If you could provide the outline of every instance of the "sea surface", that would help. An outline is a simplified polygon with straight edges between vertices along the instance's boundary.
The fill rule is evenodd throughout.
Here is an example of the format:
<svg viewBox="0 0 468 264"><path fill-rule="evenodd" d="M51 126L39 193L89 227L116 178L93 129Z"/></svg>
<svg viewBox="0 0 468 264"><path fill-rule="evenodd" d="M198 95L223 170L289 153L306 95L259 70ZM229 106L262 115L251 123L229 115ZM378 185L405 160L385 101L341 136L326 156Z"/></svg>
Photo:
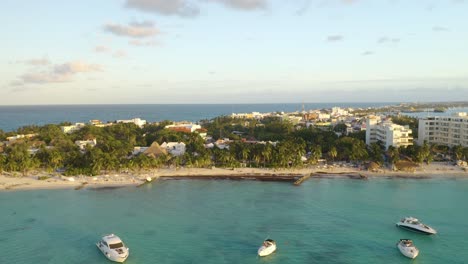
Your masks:
<svg viewBox="0 0 468 264"><path fill-rule="evenodd" d="M457 113L460 112L468 112L468 107L455 107L451 108L448 108L446 111L442 112L433 112L431 108L430 111L414 112L404 112L401 114L404 114L412 117L421 118L431 117L438 116L452 116Z"/></svg>
<svg viewBox="0 0 468 264"><path fill-rule="evenodd" d="M452 263L468 263L468 179L371 179L367 181L344 179L311 179L298 187L288 183L220 180L168 180L155 182L142 188L128 187L119 189L83 190L45 190L0 192L0 263L5 264L55 263L59 264L76 263L110 263L95 246L101 235L111 233L119 235L130 249L130 256L126 263L178 263L215 264L226 263L253 264L354 263ZM428 236L396 228L395 223L404 216L415 216L438 230L438 235ZM412 238L421 253L416 260L407 259L399 253L395 245L400 238ZM276 239L279 251L263 259L256 255L257 249L265 238Z"/></svg>
<svg viewBox="0 0 468 264"><path fill-rule="evenodd" d="M89 122L90 120L97 119L105 122L138 117L151 122L167 120L178 121L191 121L195 122L204 119L209 119L223 115L229 115L233 113L268 112L282 111L287 112L302 111L302 104L260 104L172 104L104 105L56 105L22 106L0 106L0 128L4 131L13 131L22 126L31 125L57 124L67 121L74 123L79 122ZM393 105L397 103L304 103L305 110L315 109L330 108L335 106L342 107L377 107L387 105Z"/></svg>

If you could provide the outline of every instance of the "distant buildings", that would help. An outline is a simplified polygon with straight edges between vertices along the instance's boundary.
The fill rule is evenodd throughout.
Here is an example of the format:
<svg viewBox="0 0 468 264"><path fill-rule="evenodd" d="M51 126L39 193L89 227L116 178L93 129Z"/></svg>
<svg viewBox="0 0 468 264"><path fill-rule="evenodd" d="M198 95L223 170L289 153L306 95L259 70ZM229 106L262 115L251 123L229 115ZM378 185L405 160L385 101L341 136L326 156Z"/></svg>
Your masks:
<svg viewBox="0 0 468 264"><path fill-rule="evenodd" d="M34 137L38 135L38 134L34 133L36 134L19 134L15 136L11 136L6 138L10 143L15 141L19 139L29 139Z"/></svg>
<svg viewBox="0 0 468 264"><path fill-rule="evenodd" d="M96 139L91 139L93 140L79 140L75 141L75 144L79 147L81 151L84 151L86 148L86 146L94 147L98 144L97 143Z"/></svg>
<svg viewBox="0 0 468 264"><path fill-rule="evenodd" d="M331 112L331 116L344 116L348 115L348 111L344 109L342 109L339 107L333 107Z"/></svg>
<svg viewBox="0 0 468 264"><path fill-rule="evenodd" d="M69 134L74 133L72 132L78 131L82 128L86 126L86 124L84 123L75 123L75 125L65 126L61 126L62 133L63 132Z"/></svg>
<svg viewBox="0 0 468 264"><path fill-rule="evenodd" d="M174 156L181 156L185 154L186 148L186 144L182 142L164 142L164 143L160 145L156 142L152 142L154 143L149 147L134 147L134 151L133 149L132 154L134 156L143 153L154 157L158 157L158 156L170 154Z"/></svg>
<svg viewBox="0 0 468 264"><path fill-rule="evenodd" d="M281 121L288 121L292 123L294 125L299 124L303 119L303 117L291 115L285 114L280 116Z"/></svg>
<svg viewBox="0 0 468 264"><path fill-rule="evenodd" d="M177 124L169 125L165 126L165 128L173 131L183 132L192 133L199 129L201 129L203 128L199 125L191 123L180 123L182 124Z"/></svg>
<svg viewBox="0 0 468 264"><path fill-rule="evenodd" d="M140 127L140 128L144 126L147 122L146 120L143 120L139 118L132 118L134 119L126 120L118 120L115 122L120 123L132 123Z"/></svg>
<svg viewBox="0 0 468 264"><path fill-rule="evenodd" d="M413 145L413 137L411 136L412 132L408 126L403 126L394 124L390 121L381 121L381 117L371 117L367 119L366 126L366 144L369 145L376 142L381 141L387 150L390 146L399 147Z"/></svg>
<svg viewBox="0 0 468 264"><path fill-rule="evenodd" d="M160 147L166 149L167 152L174 156L181 156L185 154L186 148L186 144L182 142L167 142L169 143L164 142Z"/></svg>
<svg viewBox="0 0 468 264"><path fill-rule="evenodd" d="M255 119L259 120L265 118L263 117L271 115L268 112L267 114L258 112L253 112L251 113L232 113L231 116L233 118L238 118L251 119Z"/></svg>
<svg viewBox="0 0 468 264"><path fill-rule="evenodd" d="M165 126L165 129L168 129L172 131L178 132L193 133L197 133L204 139L206 139L207 135L207 131L206 129L201 127L200 125L191 123L181 123L179 124L174 124Z"/></svg>
<svg viewBox="0 0 468 264"><path fill-rule="evenodd" d="M452 116L446 116L430 117L419 119L418 138L418 144L421 145L426 141L430 144L438 144L452 147L458 145L465 147L468 147L468 118L467 113L457 113Z"/></svg>
<svg viewBox="0 0 468 264"><path fill-rule="evenodd" d="M87 125L86 123L76 123L73 125L65 126L61 126L62 133L63 132L69 134L73 133L80 130L81 129ZM141 128L148 122L145 120L143 120L139 118L132 118L134 119L126 120L117 120L116 123L133 123ZM89 125L102 128L114 125L115 123L110 122L108 123L103 123L99 120L94 119L89 121Z"/></svg>
<svg viewBox="0 0 468 264"><path fill-rule="evenodd" d="M132 156L133 156L137 155L146 151L149 147L145 147L138 146L134 147L134 148L132 152Z"/></svg>

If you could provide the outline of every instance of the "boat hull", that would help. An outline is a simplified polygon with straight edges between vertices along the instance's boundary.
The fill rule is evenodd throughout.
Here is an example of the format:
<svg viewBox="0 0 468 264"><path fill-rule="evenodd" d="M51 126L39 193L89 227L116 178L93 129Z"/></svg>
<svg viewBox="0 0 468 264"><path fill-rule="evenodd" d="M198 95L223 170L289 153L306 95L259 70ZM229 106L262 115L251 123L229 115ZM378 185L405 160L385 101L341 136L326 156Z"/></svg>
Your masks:
<svg viewBox="0 0 468 264"><path fill-rule="evenodd" d="M398 243L397 247L398 247L399 250L405 257L413 259L417 257L419 254L419 250L415 247L406 247Z"/></svg>
<svg viewBox="0 0 468 264"><path fill-rule="evenodd" d="M415 232L428 235L432 235L438 233L434 230L426 229L422 229L420 228L407 225L401 224L402 223L397 223L396 226L400 227L400 228Z"/></svg>
<svg viewBox="0 0 468 264"><path fill-rule="evenodd" d="M116 256L115 254L111 254L104 249L106 248L101 247L99 243L96 243L96 245L98 248L104 255L108 259L112 261L122 263L128 258L129 254L129 252L128 252L124 255L120 255Z"/></svg>
<svg viewBox="0 0 468 264"><path fill-rule="evenodd" d="M270 245L272 246L264 247L266 246L261 246L258 250L258 255L262 257L265 256L267 256L271 254L276 251L276 245Z"/></svg>

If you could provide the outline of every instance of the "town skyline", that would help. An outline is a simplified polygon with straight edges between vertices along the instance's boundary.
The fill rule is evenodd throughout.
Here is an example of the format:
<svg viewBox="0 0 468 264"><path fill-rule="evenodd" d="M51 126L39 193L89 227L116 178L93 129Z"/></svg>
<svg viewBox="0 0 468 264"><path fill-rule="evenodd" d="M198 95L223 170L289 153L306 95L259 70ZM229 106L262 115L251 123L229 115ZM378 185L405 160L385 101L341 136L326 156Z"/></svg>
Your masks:
<svg viewBox="0 0 468 264"><path fill-rule="evenodd" d="M0 69L3 73L0 83L1 105L84 104L241 103L365 102L464 101L468 92L468 53L464 52L468 39L464 25L468 2L461 0L404 2L400 1L382 1L378 3L361 0L297 1L261 0L136 0L110 1L90 1L68 2L48 1L34 2L20 1L1 3L0 20L3 24L4 48L0 55Z"/></svg>

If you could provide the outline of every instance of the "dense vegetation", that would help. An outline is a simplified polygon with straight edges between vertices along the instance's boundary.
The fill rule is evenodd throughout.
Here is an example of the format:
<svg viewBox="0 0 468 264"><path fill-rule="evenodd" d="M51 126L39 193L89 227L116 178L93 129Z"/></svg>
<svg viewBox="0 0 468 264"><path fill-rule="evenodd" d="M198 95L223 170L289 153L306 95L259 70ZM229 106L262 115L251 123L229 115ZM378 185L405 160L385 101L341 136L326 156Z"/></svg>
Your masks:
<svg viewBox="0 0 468 264"><path fill-rule="evenodd" d="M51 171L62 171L69 176L79 174L94 175L111 171L136 171L156 168L181 166L210 168L211 166L230 167L257 167L286 168L299 167L315 164L321 159L359 163L372 161L380 165L392 165L402 159L411 160L418 163L449 159L458 160L468 158L468 148L457 146L451 149L443 146L431 146L427 144L399 149L392 147L385 151L382 144L376 143L369 146L365 146L365 133L361 132L339 137L336 132L342 132L343 126L328 129L312 127L307 128L274 118L260 120L234 119L222 116L214 119L202 121L202 125L214 139L231 138L228 149L205 148L205 141L196 133L175 132L164 128L170 121L153 124L140 128L132 124L118 124L101 128L89 125L71 134L62 133L59 125L31 126L23 127L14 132L6 133L0 130L0 141L5 141L6 137L18 134L36 133L38 135L30 139L19 139L9 144L0 145L0 171L17 172L26 173L31 170L40 169ZM142 154L132 155L133 147L138 146L149 146L154 142L162 143L166 142L185 142L187 152L181 156L162 155L153 157ZM74 142L78 140L97 139L96 147L87 147L83 152ZM404 124L414 125L414 121L399 118L395 121ZM34 155L30 154L30 148L39 149Z"/></svg>

